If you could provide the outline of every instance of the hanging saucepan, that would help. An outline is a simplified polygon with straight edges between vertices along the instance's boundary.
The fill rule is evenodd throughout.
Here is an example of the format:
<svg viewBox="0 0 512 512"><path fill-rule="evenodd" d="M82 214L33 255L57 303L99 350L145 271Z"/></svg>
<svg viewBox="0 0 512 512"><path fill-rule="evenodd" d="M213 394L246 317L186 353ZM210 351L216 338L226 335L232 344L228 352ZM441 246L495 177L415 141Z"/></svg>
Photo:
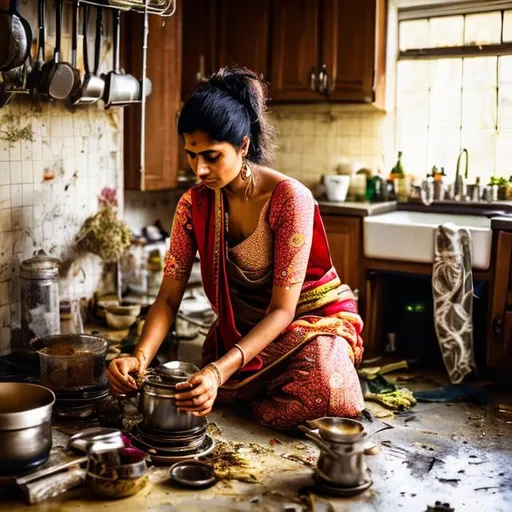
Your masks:
<svg viewBox="0 0 512 512"><path fill-rule="evenodd" d="M74 82L72 90L69 97L72 98L81 90L82 83L81 80L80 72L77 66L77 58L78 36L78 28L79 8L80 0L73 0L72 13L72 42L71 65L74 75Z"/></svg>
<svg viewBox="0 0 512 512"><path fill-rule="evenodd" d="M113 70L106 75L102 75L105 80L105 90L103 96L105 107L117 106L122 107L128 104L140 101L140 84L136 77L130 74L120 73L119 62L120 30L120 10L116 10L113 14L114 46L113 53Z"/></svg>
<svg viewBox="0 0 512 512"><path fill-rule="evenodd" d="M97 102L103 95L105 87L105 82L103 78L97 75L99 66L101 45L102 15L102 7L97 7L96 29L94 51L94 68L91 72L90 68L87 35L87 29L89 17L89 6L85 4L84 9L83 34L83 47L85 74L82 86L71 98L73 105L90 104Z"/></svg>
<svg viewBox="0 0 512 512"><path fill-rule="evenodd" d="M23 64L29 55L32 41L32 31L29 22L21 16L18 11L19 0L10 0L9 6L9 10L0 10L0 71L5 71L19 67Z"/></svg>
<svg viewBox="0 0 512 512"><path fill-rule="evenodd" d="M54 99L66 99L70 94L74 84L75 80L73 69L69 63L60 61L61 41L62 17L62 0L57 0L56 5L56 41L53 60L44 64L42 70L42 75L39 89L42 93L47 95Z"/></svg>

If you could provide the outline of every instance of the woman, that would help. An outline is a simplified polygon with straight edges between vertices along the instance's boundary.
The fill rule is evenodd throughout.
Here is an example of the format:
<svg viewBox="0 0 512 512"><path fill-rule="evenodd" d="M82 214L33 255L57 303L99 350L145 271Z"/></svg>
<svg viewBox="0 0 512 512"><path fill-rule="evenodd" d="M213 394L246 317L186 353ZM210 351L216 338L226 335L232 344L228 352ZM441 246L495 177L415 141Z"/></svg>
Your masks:
<svg viewBox="0 0 512 512"><path fill-rule="evenodd" d="M178 131L183 138L190 166L201 182L183 195L177 206L160 292L150 311L133 357L114 359L107 372L112 391L120 393L137 387L131 372L143 373L171 326L180 305L195 254L199 251L204 289L218 318L203 345L203 369L181 384L177 402L178 409L200 416L210 413L216 399L226 402L248 401L257 422L278 429L290 429L305 420L326 416L355 416L363 409L363 398L354 366L360 363L363 351L361 337L362 324L351 289L341 283L332 264L320 214L310 191L300 183L268 167L272 160L273 132L265 117L266 90L256 75L246 69L222 68L185 103L179 118Z"/></svg>

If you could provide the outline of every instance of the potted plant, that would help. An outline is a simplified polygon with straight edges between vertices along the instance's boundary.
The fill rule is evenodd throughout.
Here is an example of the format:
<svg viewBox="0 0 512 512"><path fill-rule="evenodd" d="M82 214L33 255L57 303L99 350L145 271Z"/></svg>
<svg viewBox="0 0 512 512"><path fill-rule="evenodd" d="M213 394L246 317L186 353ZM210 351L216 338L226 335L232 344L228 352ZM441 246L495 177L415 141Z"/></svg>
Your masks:
<svg viewBox="0 0 512 512"><path fill-rule="evenodd" d="M498 190L498 192L497 196L498 200L506 200L507 196L508 181L509 182L510 181L503 177L493 177L495 176L491 177L489 182L489 186L496 186Z"/></svg>

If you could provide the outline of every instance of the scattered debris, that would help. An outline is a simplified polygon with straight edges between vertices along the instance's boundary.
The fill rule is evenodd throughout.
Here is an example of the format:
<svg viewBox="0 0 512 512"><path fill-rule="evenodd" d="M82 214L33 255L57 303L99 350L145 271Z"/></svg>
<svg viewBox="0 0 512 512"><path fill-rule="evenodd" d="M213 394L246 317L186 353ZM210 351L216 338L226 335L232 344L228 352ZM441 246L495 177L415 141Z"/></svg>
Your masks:
<svg viewBox="0 0 512 512"><path fill-rule="evenodd" d="M489 486L485 487L482 487L473 489L476 491L486 490L493 489L499 489L499 486Z"/></svg>
<svg viewBox="0 0 512 512"><path fill-rule="evenodd" d="M449 503L443 503L439 501L436 501L434 507L428 506L426 512L454 512L455 509L451 507Z"/></svg>
<svg viewBox="0 0 512 512"><path fill-rule="evenodd" d="M447 478L443 478L437 477L437 480L442 483L454 484L457 485L460 481L460 479L456 478L450 478L452 479Z"/></svg>
<svg viewBox="0 0 512 512"><path fill-rule="evenodd" d="M223 432L221 428L219 427L217 423L213 422L209 422L207 429L208 434L212 435L216 435L219 436L223 434Z"/></svg>
<svg viewBox="0 0 512 512"><path fill-rule="evenodd" d="M281 440L274 436L273 436L269 439L269 443L272 447L273 446L277 444L283 444Z"/></svg>

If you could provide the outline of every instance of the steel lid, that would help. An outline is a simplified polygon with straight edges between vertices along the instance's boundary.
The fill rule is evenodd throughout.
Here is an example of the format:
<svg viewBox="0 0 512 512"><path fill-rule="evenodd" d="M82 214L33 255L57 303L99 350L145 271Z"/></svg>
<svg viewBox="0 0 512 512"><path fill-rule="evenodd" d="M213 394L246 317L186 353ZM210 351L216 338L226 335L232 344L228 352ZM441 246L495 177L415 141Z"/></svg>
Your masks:
<svg viewBox="0 0 512 512"><path fill-rule="evenodd" d="M27 279L41 279L58 277L59 273L60 260L56 258L47 255L44 250L40 250L35 257L22 261L20 267L20 277Z"/></svg>

